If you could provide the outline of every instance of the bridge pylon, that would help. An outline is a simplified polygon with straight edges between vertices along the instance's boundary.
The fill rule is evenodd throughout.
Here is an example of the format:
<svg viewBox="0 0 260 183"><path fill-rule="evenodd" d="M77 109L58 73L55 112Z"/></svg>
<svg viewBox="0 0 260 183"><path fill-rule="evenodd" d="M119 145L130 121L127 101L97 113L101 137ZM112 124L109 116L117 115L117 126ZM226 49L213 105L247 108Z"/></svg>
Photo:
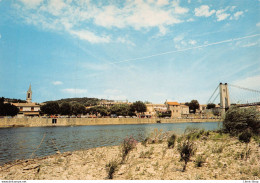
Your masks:
<svg viewBox="0 0 260 183"><path fill-rule="evenodd" d="M230 106L230 98L229 94L228 85L227 83L224 84L220 83L219 85L220 101L220 105L221 113L223 116Z"/></svg>

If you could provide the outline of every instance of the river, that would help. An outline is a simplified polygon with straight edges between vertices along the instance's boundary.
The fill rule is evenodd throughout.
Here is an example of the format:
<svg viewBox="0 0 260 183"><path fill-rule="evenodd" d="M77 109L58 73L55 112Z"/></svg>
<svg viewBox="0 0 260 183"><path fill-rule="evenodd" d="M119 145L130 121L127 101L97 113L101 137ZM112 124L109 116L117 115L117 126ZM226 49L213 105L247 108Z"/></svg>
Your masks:
<svg viewBox="0 0 260 183"><path fill-rule="evenodd" d="M147 137L156 129L160 130L161 128L164 132L173 131L177 134L182 134L188 126L208 130L214 130L219 128L222 126L222 122L204 122L202 123L179 123L157 124L119 125L105 125L89 126L55 127L32 127L10 128L0 128L0 137L1 141L0 146L0 165L18 159L27 159L31 157L40 157L55 154L58 149L61 152L72 151L97 147L104 146L119 145L126 136L133 136L136 140L141 141ZM34 153L33 153L36 149L38 150ZM40 145L40 148L36 148Z"/></svg>

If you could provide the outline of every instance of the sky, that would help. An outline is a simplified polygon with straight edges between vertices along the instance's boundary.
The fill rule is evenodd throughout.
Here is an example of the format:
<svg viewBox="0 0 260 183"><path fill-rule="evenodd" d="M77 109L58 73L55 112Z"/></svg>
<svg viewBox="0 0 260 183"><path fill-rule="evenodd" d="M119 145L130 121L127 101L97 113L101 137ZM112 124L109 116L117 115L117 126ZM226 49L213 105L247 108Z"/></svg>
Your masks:
<svg viewBox="0 0 260 183"><path fill-rule="evenodd" d="M31 83L33 95L31 99L35 102L40 102L75 97L93 97L114 100L126 100L133 102L138 100L156 103L163 103L167 100L186 102L196 99L202 104L206 103L220 82L229 83L260 91L260 0L114 0L76 0L0 0L0 97L25 99L27 91Z"/></svg>

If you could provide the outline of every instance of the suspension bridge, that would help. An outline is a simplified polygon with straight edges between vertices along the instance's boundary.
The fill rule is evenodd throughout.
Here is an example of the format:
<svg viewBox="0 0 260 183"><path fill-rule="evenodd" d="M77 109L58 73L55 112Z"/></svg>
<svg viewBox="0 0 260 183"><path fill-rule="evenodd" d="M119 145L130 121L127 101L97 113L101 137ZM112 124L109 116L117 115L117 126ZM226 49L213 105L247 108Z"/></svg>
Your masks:
<svg viewBox="0 0 260 183"><path fill-rule="evenodd" d="M220 105L220 109L222 113L223 114L231 105L235 105L239 107L256 106L260 106L260 92L259 90L251 89L244 87L231 84L227 83L223 84L224 83L220 83L216 88L209 99L207 103L207 104L211 103Z"/></svg>

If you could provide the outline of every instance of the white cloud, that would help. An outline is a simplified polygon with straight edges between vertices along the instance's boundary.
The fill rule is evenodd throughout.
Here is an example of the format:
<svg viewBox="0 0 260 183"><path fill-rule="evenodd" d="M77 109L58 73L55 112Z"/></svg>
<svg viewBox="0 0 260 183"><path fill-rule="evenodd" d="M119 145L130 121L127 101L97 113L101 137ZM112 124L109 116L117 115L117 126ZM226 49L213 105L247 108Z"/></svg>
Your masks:
<svg viewBox="0 0 260 183"><path fill-rule="evenodd" d="M182 34L177 36L173 39L175 41L173 42L178 42L184 39L184 35Z"/></svg>
<svg viewBox="0 0 260 183"><path fill-rule="evenodd" d="M186 21L188 22L193 22L194 20L195 19L191 18Z"/></svg>
<svg viewBox="0 0 260 183"><path fill-rule="evenodd" d="M131 41L126 38L122 37L118 37L116 41L120 43L129 44L127 45L135 46L135 44Z"/></svg>
<svg viewBox="0 0 260 183"><path fill-rule="evenodd" d="M243 11L239 11L234 14L234 18L237 20L239 19L239 17L243 15Z"/></svg>
<svg viewBox="0 0 260 183"><path fill-rule="evenodd" d="M191 40L187 40L183 39L186 37L182 34L177 36L173 39L175 46L176 49L180 49L184 48L188 46L193 46L197 44L197 41L195 40L189 39Z"/></svg>
<svg viewBox="0 0 260 183"><path fill-rule="evenodd" d="M243 48L256 46L257 45L259 44L260 40L258 40L254 42L250 42L240 41L236 42L236 44L235 45Z"/></svg>
<svg viewBox="0 0 260 183"><path fill-rule="evenodd" d="M214 10L209 11L209 6L207 5L203 5L198 8L195 8L194 12L195 10L195 16L203 16L208 17L214 14L216 11Z"/></svg>
<svg viewBox="0 0 260 183"><path fill-rule="evenodd" d="M0 38L1 40L2 36L0 33Z"/></svg>
<svg viewBox="0 0 260 183"><path fill-rule="evenodd" d="M69 88L67 89L62 89L63 92L71 94L85 94L89 91L86 89L79 89L73 88Z"/></svg>
<svg viewBox="0 0 260 183"><path fill-rule="evenodd" d="M177 14L184 14L188 12L190 10L188 8L184 8L179 6L176 6L175 9L174 13L175 12Z"/></svg>
<svg viewBox="0 0 260 183"><path fill-rule="evenodd" d="M62 85L64 83L60 81L53 81L52 84L55 85Z"/></svg>
<svg viewBox="0 0 260 183"><path fill-rule="evenodd" d="M236 6L233 6L229 8L231 9L229 10L234 11L236 7Z"/></svg>
<svg viewBox="0 0 260 183"><path fill-rule="evenodd" d="M198 42L195 40L189 40L189 44L192 45L194 45Z"/></svg>
<svg viewBox="0 0 260 183"><path fill-rule="evenodd" d="M96 26L100 26L107 29L116 28L123 29L121 28L131 27L137 30L154 28L157 27L161 34L166 34L167 26L171 26L183 22L184 16L180 16L187 13L189 9L179 5L179 1L174 1L170 3L168 0L151 0L147 1L141 0L128 1L119 6L119 4L110 2L106 3L99 3L85 0L72 2L71 0L51 0L47 1L39 0L20 0L22 3L14 2L19 15L25 20L27 24L32 24L48 30L65 31L84 40L94 43L109 43L111 36L105 35L104 37L104 33L91 31L90 27ZM37 11L33 9L27 9L31 7L37 7ZM99 31L101 29L95 29Z"/></svg>
<svg viewBox="0 0 260 183"><path fill-rule="evenodd" d="M260 22L259 22L255 25L258 27L260 27Z"/></svg>
<svg viewBox="0 0 260 183"><path fill-rule="evenodd" d="M250 42L252 43L248 43L241 46L242 47L250 47L258 45L258 42Z"/></svg>
<svg viewBox="0 0 260 183"><path fill-rule="evenodd" d="M234 81L233 84L236 85L243 87L249 88L251 89L255 89L259 90L260 86L260 75L256 75L256 76L247 77L247 78L239 80Z"/></svg>
<svg viewBox="0 0 260 183"><path fill-rule="evenodd" d="M222 21L226 19L231 15L229 14L224 12L227 10L224 9L223 9L216 11L217 22L218 21Z"/></svg>
<svg viewBox="0 0 260 183"><path fill-rule="evenodd" d="M157 5L162 6L168 5L169 3L169 1L167 0L158 0L157 3Z"/></svg>
<svg viewBox="0 0 260 183"><path fill-rule="evenodd" d="M62 10L66 5L63 1L64 0L50 0L48 6L49 13L50 12L54 15L56 15L54 16L60 15L60 14Z"/></svg>
<svg viewBox="0 0 260 183"><path fill-rule="evenodd" d="M78 37L83 40L89 41L91 43L109 43L111 41L109 36L98 36L91 32L86 30L80 30L78 31L70 30L70 33L77 36Z"/></svg>
<svg viewBox="0 0 260 183"><path fill-rule="evenodd" d="M26 7L31 8L35 8L40 5L43 1L44 0L18 0L21 1Z"/></svg>
<svg viewBox="0 0 260 183"><path fill-rule="evenodd" d="M162 36L166 34L167 32L167 28L166 28L163 26L159 26L160 35Z"/></svg>

